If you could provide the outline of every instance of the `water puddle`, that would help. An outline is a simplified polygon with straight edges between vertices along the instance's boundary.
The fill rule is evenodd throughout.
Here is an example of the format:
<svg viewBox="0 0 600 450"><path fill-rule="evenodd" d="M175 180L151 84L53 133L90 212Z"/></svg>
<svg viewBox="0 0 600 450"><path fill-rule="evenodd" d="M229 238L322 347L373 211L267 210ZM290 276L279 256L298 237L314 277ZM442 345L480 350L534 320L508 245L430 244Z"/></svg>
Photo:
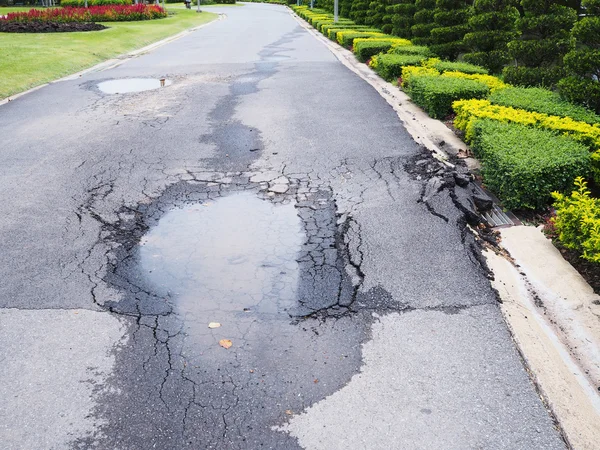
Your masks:
<svg viewBox="0 0 600 450"><path fill-rule="evenodd" d="M138 78L132 78L130 79L121 79L105 81L98 84L98 88L103 92L109 94L117 94L141 92L143 91L156 89L173 84L170 80L162 79Z"/></svg>
<svg viewBox="0 0 600 450"><path fill-rule="evenodd" d="M284 312L296 306L299 271L299 265L296 259L304 241L303 227L293 203L277 204L261 199L253 192L237 192L217 199L172 209L162 216L158 222L141 240L139 250L140 264L143 275L157 294L175 299L175 310L184 315L205 318L211 311L238 312L248 311L271 314Z"/></svg>

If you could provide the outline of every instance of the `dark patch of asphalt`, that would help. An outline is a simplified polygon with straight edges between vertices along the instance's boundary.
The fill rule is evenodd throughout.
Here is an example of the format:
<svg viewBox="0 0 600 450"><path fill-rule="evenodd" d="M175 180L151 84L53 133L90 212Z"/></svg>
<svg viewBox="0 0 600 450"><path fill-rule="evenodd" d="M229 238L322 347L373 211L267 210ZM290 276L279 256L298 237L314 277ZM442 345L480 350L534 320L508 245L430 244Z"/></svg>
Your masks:
<svg viewBox="0 0 600 450"><path fill-rule="evenodd" d="M344 67L317 41L302 29L282 6L250 5L225 10L228 18L108 71L90 74L76 81L57 83L0 107L2 143L1 190L0 308L43 309L82 308L110 312L126 320L129 338L115 347L116 367L104 386L96 386L94 417L99 427L91 435L75 436L74 448L299 448L295 438L271 428L343 387L361 369L361 344L369 339L372 312L435 310L453 314L471 307L489 305L492 316L500 317L475 240L465 231L465 214L452 199L452 190L440 186L429 192L427 181L440 170L411 139L393 111L376 92ZM195 205L211 209L217 202L235 195L250 195L273 208L295 208L301 237L296 261L278 257L272 267L251 275L262 280L253 296L245 297L233 289L236 280L224 278L197 292L197 306L183 308L177 272L167 281L149 275L140 244L170 211ZM512 378L502 381L525 393L518 403L526 417L501 413L518 405L509 397L498 406L498 436L486 435L490 448L524 448L541 442L545 449L563 445L506 333L468 344L489 349L487 363L493 366L494 352L509 352ZM166 88L126 95L105 95L96 88L100 81L129 77L167 78L174 82ZM285 239L285 227L272 231L268 221L256 229ZM220 338L232 339L233 347L226 350L217 344ZM294 304L271 305L287 295ZM217 223L203 234L214 235L223 224ZM194 305L194 290L186 291L188 305ZM182 258L191 258L194 249L182 250ZM203 275L187 271L195 284ZM221 322L221 328L209 329L208 322ZM420 172L423 165L431 167L429 177ZM435 357L435 347L424 349ZM493 369L502 378L501 366Z"/></svg>

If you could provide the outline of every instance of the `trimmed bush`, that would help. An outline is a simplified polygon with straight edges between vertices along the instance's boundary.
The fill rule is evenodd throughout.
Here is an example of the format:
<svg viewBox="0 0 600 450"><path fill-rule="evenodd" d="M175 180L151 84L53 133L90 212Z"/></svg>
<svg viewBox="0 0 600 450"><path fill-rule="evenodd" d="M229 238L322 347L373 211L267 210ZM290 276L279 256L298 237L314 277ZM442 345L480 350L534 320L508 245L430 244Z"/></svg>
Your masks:
<svg viewBox="0 0 600 450"><path fill-rule="evenodd" d="M468 74L487 74L488 72L485 68L471 64L462 62L458 62L442 61L438 59L432 59L426 63L430 66L435 68L441 72L452 71L457 71L462 72Z"/></svg>
<svg viewBox="0 0 600 450"><path fill-rule="evenodd" d="M494 104L527 110L562 117L570 117L575 120L585 122L591 124L600 123L600 116L585 108L568 102L564 100L556 93L542 88L507 87L507 88L492 93L489 99L492 104Z"/></svg>
<svg viewBox="0 0 600 450"><path fill-rule="evenodd" d="M374 38L368 39L358 38L354 40L353 46L353 50L358 59L362 62L368 61L371 57L380 53L388 52L392 48L395 46L402 46L410 43L411 42L404 39L388 39L386 40Z"/></svg>
<svg viewBox="0 0 600 450"><path fill-rule="evenodd" d="M565 98L593 109L600 114L600 0L583 0L581 5L585 7L586 16L572 28L571 36L574 41L575 47L564 58L565 69L569 72L569 76L559 82L559 90Z"/></svg>
<svg viewBox="0 0 600 450"><path fill-rule="evenodd" d="M464 60L487 68L493 73L499 73L509 61L507 43L520 37L516 29L516 22L519 17L518 11L515 7L516 0L475 0L473 6L473 14L468 20L469 31L463 38L464 43L469 52L463 55Z"/></svg>
<svg viewBox="0 0 600 450"><path fill-rule="evenodd" d="M547 205L553 191L566 191L575 177L588 174L590 155L584 146L566 137L557 135L550 131L537 129L515 124L509 124L491 120L478 120L474 125L474 135L472 147L475 153L482 160L482 174L486 185L501 198L506 208L523 209L539 209Z"/></svg>
<svg viewBox="0 0 600 450"><path fill-rule="evenodd" d="M583 177L578 177L575 181L575 190L568 196L557 192L551 193L555 201L554 206L556 210L556 216L553 220L558 236L559 241L566 247L581 252L584 259L593 262L600 263L600 199L592 198Z"/></svg>
<svg viewBox="0 0 600 450"><path fill-rule="evenodd" d="M462 72L454 71L443 72L443 77L451 77L467 79L479 82L485 84L489 88L492 93L498 90L504 89L508 86L504 83L498 78L490 75L476 74L467 74Z"/></svg>
<svg viewBox="0 0 600 450"><path fill-rule="evenodd" d="M358 25L351 22L347 23L340 23L338 22L337 24L333 23L323 24L320 31L325 35L328 36L328 31L332 29L344 30L357 29L363 29L367 28L363 25Z"/></svg>
<svg viewBox="0 0 600 450"><path fill-rule="evenodd" d="M575 190L569 195L564 195L558 192L553 192L552 196L555 201L556 216L552 221L558 233L558 240L566 247L581 252L581 257L590 261L600 263L600 199L592 198L583 177L576 177L575 182Z"/></svg>
<svg viewBox="0 0 600 450"><path fill-rule="evenodd" d="M379 32L365 32L350 30L348 31L341 31L336 34L336 37L339 44L345 47L350 48L352 47L354 39L359 38L382 37L391 37Z"/></svg>
<svg viewBox="0 0 600 450"><path fill-rule="evenodd" d="M424 61L426 57L419 55L408 55L386 54L381 54L373 57L371 60L370 66L383 78L389 81L397 80L401 75L403 66L408 66L417 65Z"/></svg>
<svg viewBox="0 0 600 450"><path fill-rule="evenodd" d="M371 28L369 28L364 26L360 26L356 28L329 28L327 31L327 37L332 40L337 42L338 34L339 33L345 31L350 31L350 30L359 32L378 32L378 30Z"/></svg>
<svg viewBox="0 0 600 450"><path fill-rule="evenodd" d="M437 0L434 18L435 27L430 30L431 43L430 46L433 52L443 58L453 60L457 58L459 54L464 51L463 37L469 31L467 23L470 13L470 9L471 3L467 0Z"/></svg>
<svg viewBox="0 0 600 450"><path fill-rule="evenodd" d="M408 88L410 83L411 78L414 76L421 76L425 75L434 76L439 76L440 72L435 69L435 68L422 65L420 66L406 66L402 67L402 71L401 76L402 82L401 84L403 88Z"/></svg>
<svg viewBox="0 0 600 450"><path fill-rule="evenodd" d="M569 31L573 26L577 18L577 12L570 7L558 5L555 1L543 0L521 0L524 11L524 16L517 20L517 26L521 34L521 38L508 43L508 55L516 64L504 68L504 81L511 84L526 86L554 86L558 80L564 76L565 72L562 66L562 60L569 47Z"/></svg>
<svg viewBox="0 0 600 450"><path fill-rule="evenodd" d="M420 55L428 57L434 56L433 52L426 46L407 45L403 46L394 47L390 52L390 53L402 55Z"/></svg>
<svg viewBox="0 0 600 450"><path fill-rule="evenodd" d="M568 117L560 117L497 105L492 105L489 100L461 100L454 103L453 107L457 115L454 122L455 127L465 132L465 138L469 141L472 137L472 125L474 120L481 118L489 118L499 121L516 123L546 129L566 135L594 150L600 149L600 126L574 120Z"/></svg>
<svg viewBox="0 0 600 450"><path fill-rule="evenodd" d="M413 101L427 111L430 116L437 119L442 119L452 113L452 105L454 101L461 99L478 99L487 97L489 93L489 89L485 84L471 80L458 78L426 75L413 75L405 89Z"/></svg>
<svg viewBox="0 0 600 450"><path fill-rule="evenodd" d="M130 5L133 3L132 0L88 0L88 6L116 5ZM60 6L65 7L85 7L85 0L61 0Z"/></svg>

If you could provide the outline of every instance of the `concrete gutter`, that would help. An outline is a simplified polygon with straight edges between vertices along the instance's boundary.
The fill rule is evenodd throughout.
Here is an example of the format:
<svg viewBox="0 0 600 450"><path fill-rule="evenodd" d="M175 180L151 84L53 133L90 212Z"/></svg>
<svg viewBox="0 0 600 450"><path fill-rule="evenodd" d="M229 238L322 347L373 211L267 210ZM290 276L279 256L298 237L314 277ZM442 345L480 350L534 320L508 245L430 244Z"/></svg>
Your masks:
<svg viewBox="0 0 600 450"><path fill-rule="evenodd" d="M495 276L493 284L502 299L501 310L542 397L557 418L570 445L576 449L600 449L600 357L600 298L570 264L563 259L560 253L538 228L524 226L501 229L502 244L510 253L514 260L486 251L486 259Z"/></svg>
<svg viewBox="0 0 600 450"><path fill-rule="evenodd" d="M488 250L485 255L495 278L492 284L502 299L501 308L507 324L542 399L558 420L570 447L577 449L600 449L600 298L538 228L526 226L516 226L500 229L504 251L496 253ZM328 39L295 14L291 12L301 26L330 49L339 61L373 87L392 107L414 140L428 149L438 159L447 162L448 156L467 151L468 146L458 138L454 132L441 122L430 117L410 100L404 92L382 79L365 64L358 61L353 53ZM466 165L472 170L481 167L475 158L465 158Z"/></svg>
<svg viewBox="0 0 600 450"><path fill-rule="evenodd" d="M171 42L179 39L193 32L226 18L226 14L219 13L218 18L207 23L188 29L166 38L148 45L139 49L115 57L97 64L89 68L47 83L45 83L20 93L15 94L4 99L0 100L0 106L1 106L20 97L40 89L51 84L64 81L75 80L87 74L111 69L120 65L134 58L150 52Z"/></svg>

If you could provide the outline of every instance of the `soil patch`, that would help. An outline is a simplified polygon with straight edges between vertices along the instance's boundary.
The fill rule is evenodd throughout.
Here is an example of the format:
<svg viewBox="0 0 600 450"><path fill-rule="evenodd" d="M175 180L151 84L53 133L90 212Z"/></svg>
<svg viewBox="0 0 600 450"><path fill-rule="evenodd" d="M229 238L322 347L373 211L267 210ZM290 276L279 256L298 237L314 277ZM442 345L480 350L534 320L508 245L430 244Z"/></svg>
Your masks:
<svg viewBox="0 0 600 450"><path fill-rule="evenodd" d="M65 32L73 32L96 31L106 29L107 27L103 25L95 23L74 23L38 22L16 22L0 21L0 32L17 33L42 33Z"/></svg>

